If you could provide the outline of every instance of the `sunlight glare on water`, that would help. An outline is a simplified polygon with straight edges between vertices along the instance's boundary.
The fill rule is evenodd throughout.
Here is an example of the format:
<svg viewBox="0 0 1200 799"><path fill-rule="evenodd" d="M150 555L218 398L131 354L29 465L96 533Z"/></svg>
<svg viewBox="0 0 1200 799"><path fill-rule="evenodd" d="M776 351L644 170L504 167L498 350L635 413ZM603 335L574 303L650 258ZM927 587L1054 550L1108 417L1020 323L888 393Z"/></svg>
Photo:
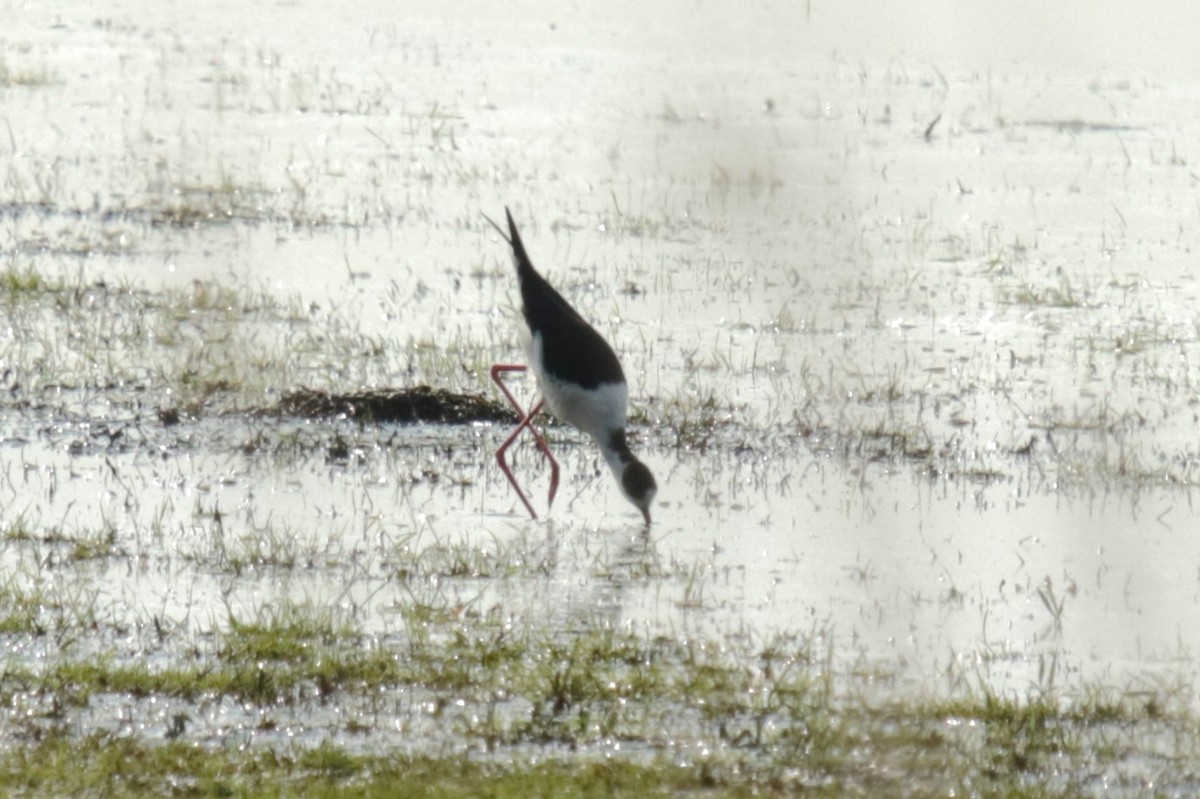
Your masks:
<svg viewBox="0 0 1200 799"><path fill-rule="evenodd" d="M82 595L110 637L85 644L120 660L159 652L154 626L165 623L208 648L222 618L262 614L285 599L354 611L366 634L395 647L411 550L466 541L478 563L417 564L449 608L529 619L564 632L592 623L668 637L810 635L825 643L838 673L873 674L883 691L938 695L978 683L1009 696L1098 682L1133 688L1163 678L1199 688L1196 394L1199 214L1194 202L1200 97L1194 52L1197 7L1174 2L1169 32L1123 4L953 4L933 1L893 6L863 3L613 4L569 11L525 2L465 14L442 3L251 7L223 2L147 8L136 2L8 14L3 55L7 78L0 146L8 158L0 246L13 265L79 283L77 293L6 308L0 385L12 399L0 420L0 564L37 598ZM658 476L660 493L648 535L586 440L555 425L548 432L564 463L564 486L547 522L528 521L491 458L505 426L417 426L256 415L299 386L339 392L428 384L490 394L486 366L520 359L516 287L506 246L482 219L512 207L535 265L615 344L630 382L632 443ZM205 709L213 725L280 739L307 735L302 723L264 732L250 711L222 700ZM530 446L519 446L517 467L543 512L548 475ZM45 660L50 642L33 635L6 657ZM238 396L227 362L257 391ZM388 707L419 707L426 697L405 695Z"/></svg>

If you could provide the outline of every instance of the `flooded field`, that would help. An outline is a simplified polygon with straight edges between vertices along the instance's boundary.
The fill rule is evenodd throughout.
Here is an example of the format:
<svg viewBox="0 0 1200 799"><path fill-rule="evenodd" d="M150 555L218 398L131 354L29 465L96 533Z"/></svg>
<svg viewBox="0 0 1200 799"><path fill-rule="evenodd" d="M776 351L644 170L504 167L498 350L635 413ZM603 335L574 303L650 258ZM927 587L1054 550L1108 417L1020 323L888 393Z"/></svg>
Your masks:
<svg viewBox="0 0 1200 799"><path fill-rule="evenodd" d="M567 12L532 4L474 11L439 5L141 7L112 1L103 9L6 7L0 48L0 782L11 795L294 795L324 791L384 797L403 784L430 796L671 794L1186 796L1200 791L1200 515L1198 215L1200 89L1187 36L1089 8L1092 37L1054 38L1068 23L1031 8L1025 31L990 12L927 7L902 20L866 7L763 4L736 14L700 3ZM547 424L565 481L548 509L549 474L529 439L514 451L542 521L531 521L492 458L510 428L488 367L521 360L515 280L506 245L484 220L511 206L535 265L614 343L630 381L632 441L660 481L651 529L622 497L596 449L577 431ZM412 422L340 407L421 387L473 410L450 423Z"/></svg>

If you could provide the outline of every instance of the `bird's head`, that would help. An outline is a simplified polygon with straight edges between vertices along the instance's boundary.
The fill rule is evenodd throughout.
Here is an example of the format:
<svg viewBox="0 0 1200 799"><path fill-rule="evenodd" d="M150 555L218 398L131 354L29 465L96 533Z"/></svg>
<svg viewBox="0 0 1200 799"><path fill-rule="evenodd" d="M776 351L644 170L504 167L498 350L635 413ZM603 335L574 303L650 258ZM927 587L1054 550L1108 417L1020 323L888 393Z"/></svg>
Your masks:
<svg viewBox="0 0 1200 799"><path fill-rule="evenodd" d="M620 483L623 494L641 511L648 527L651 523L650 507L657 492L657 484L650 470L641 461L634 459L624 465L620 478Z"/></svg>

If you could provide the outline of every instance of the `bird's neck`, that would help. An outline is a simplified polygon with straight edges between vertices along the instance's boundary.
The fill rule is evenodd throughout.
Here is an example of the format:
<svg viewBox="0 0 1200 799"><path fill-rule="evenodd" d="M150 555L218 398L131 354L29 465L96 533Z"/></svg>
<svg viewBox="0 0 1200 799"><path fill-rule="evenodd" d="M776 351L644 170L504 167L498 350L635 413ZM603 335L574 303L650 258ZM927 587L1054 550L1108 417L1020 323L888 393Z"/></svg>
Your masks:
<svg viewBox="0 0 1200 799"><path fill-rule="evenodd" d="M619 480L625 467L636 460L627 443L624 428L616 428L608 433L607 438L599 442L607 464Z"/></svg>

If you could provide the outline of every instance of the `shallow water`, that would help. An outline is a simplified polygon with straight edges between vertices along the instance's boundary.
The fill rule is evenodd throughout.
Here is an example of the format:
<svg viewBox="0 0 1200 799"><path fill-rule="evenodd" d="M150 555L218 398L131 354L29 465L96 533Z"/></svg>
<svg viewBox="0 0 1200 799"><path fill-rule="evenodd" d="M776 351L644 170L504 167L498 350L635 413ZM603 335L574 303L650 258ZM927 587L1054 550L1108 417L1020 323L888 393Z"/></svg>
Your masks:
<svg viewBox="0 0 1200 799"><path fill-rule="evenodd" d="M516 545L543 564L536 579L445 580L445 591L568 630L578 617L671 636L814 631L827 638L839 668L877 674L882 691L949 693L963 680L1019 695L1059 685L1180 683L1199 689L1194 364L1198 357L1194 148L1200 84L1174 73L1174 42L1134 28L1121 50L1036 52L1041 36L924 10L961 34L925 52L906 26L840 8L762 6L737 20L689 3L657 13L633 5L594 17L507 6L501 18L387 4L344 12L297 6L148 9L113 2L105 13L5 11L5 160L0 247L8 264L75 279L101 296L63 324L54 305L13 310L2 340L7 403L0 430L0 526L33 531L1 555L10 579L64 596L85 592L105 631L95 648L122 657L179 657L153 641L155 619L201 639L227 612L251 614L287 597L354 608L369 633L394 636L394 553L399 541L476 541L482 551ZM535 263L612 339L629 373L638 443L662 488L648 539L586 441L558 428L566 479L548 522L530 522L489 457L505 431L495 427L403 427L247 417L298 384L340 391L431 382L457 390L489 391L480 367L520 357L506 248L481 217L512 205ZM289 299L300 313L229 320L231 357L256 346L295 353L287 379L229 410L163 427L156 412L176 401L128 342L194 335L209 349L216 324L198 299L169 332L131 330L132 306L93 287L199 293L212 284ZM80 561L63 556L64 543L111 532L116 556ZM529 448L518 459L542 509L547 478ZM49 640L10 642L8 658L44 658ZM75 352L79 319L112 348ZM1100 13L1097 32L1111 34L1125 23ZM993 48L969 46L998 29Z"/></svg>

